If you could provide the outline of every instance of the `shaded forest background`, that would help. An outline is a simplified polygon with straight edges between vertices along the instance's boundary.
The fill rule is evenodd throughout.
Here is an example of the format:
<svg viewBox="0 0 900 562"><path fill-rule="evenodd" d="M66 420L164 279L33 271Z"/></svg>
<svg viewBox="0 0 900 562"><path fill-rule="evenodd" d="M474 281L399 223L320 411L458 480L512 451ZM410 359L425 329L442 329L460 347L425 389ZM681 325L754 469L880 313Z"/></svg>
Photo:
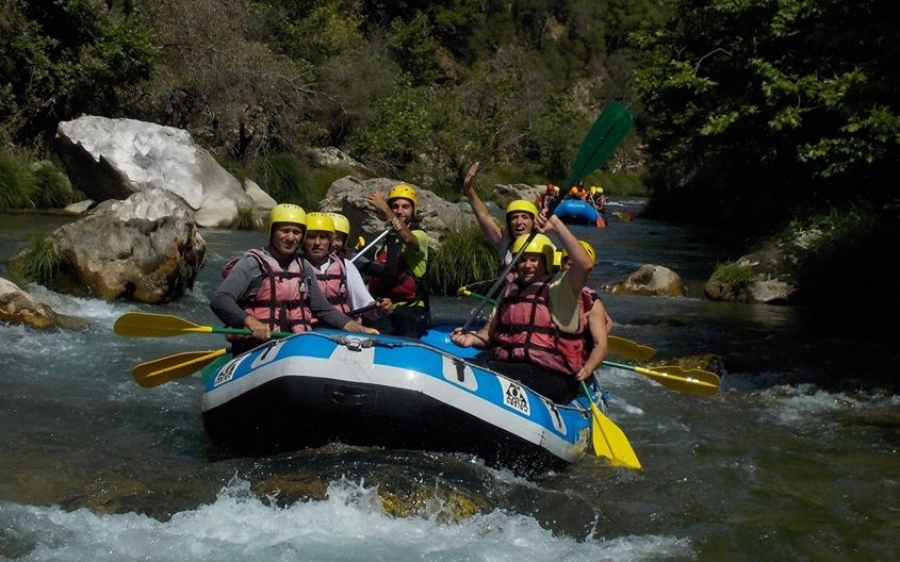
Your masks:
<svg viewBox="0 0 900 562"><path fill-rule="evenodd" d="M413 182L454 200L461 177L475 159L483 163L478 187L488 199L494 182L561 183L589 126L610 99L622 101L635 115L636 129L605 168L588 178L613 194L645 193L651 196L647 214L655 218L725 227L750 243L783 228L831 228L840 231L839 242L817 257L816 277L877 264L897 242L900 121L900 17L889 1L789 0L442 0L416 1L302 0L0 0L0 210L60 205L75 196L59 186L59 170L54 168L53 136L58 122L87 114L140 119L186 129L239 177L250 177L277 199L314 207L331 180L308 170L301 155L310 147L337 146L380 174ZM900 293L894 276L877 287L880 294ZM51 166L31 165L49 158Z"/></svg>

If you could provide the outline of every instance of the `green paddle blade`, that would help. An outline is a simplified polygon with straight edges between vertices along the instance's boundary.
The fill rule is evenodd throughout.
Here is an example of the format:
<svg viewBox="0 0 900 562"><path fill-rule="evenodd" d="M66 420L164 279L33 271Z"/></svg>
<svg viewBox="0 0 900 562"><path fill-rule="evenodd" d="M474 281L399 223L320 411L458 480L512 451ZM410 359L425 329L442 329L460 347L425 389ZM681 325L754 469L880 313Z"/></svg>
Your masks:
<svg viewBox="0 0 900 562"><path fill-rule="evenodd" d="M571 173L561 189L563 193L567 192L575 183L606 163L633 127L633 117L624 105L615 101L610 101L600 114L582 143L580 147Z"/></svg>

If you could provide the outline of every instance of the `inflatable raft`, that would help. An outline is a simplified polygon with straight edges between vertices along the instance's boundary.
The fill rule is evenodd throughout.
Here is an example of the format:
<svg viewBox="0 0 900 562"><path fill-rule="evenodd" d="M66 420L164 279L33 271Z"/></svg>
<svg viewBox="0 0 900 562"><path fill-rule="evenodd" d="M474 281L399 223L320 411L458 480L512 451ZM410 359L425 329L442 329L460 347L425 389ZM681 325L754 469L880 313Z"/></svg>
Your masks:
<svg viewBox="0 0 900 562"><path fill-rule="evenodd" d="M558 203L553 212L557 216L567 224L592 225L602 228L606 228L606 222L604 218L595 208L591 203L577 199L564 199Z"/></svg>
<svg viewBox="0 0 900 562"><path fill-rule="evenodd" d="M496 467L505 467L525 476L565 467L579 460L590 445L591 419L590 405L584 397L565 405L555 404L514 381L474 363L476 350L458 348L448 341L449 329L432 329L422 341L379 335L369 335L327 330L302 333L269 342L234 359L224 358L204 369L205 388L202 403L203 424L214 445L236 455L271 454L339 442L352 445L471 454Z"/></svg>

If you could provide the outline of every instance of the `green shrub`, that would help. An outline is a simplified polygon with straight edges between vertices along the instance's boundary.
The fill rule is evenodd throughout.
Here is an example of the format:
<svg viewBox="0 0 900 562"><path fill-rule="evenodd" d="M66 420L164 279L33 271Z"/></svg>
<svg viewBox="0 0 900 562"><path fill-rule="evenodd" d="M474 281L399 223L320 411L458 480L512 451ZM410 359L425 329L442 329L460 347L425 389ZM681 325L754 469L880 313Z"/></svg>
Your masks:
<svg viewBox="0 0 900 562"><path fill-rule="evenodd" d="M25 165L13 154L3 149L0 153L0 212L5 212L15 209L22 209L31 206L29 202L29 196L31 189L31 176L30 169Z"/></svg>
<svg viewBox="0 0 900 562"><path fill-rule="evenodd" d="M11 280L22 287L31 281L51 288L62 259L56 247L49 236L39 235L31 240L29 247L21 255L9 263L9 273Z"/></svg>
<svg viewBox="0 0 900 562"><path fill-rule="evenodd" d="M234 227L240 230L259 230L262 228L263 222L255 208L251 207L239 207L237 213L236 221Z"/></svg>
<svg viewBox="0 0 900 562"><path fill-rule="evenodd" d="M233 172L238 169L241 175L258 183L263 190L279 203L293 203L303 207L307 212L319 209L320 202L324 199L328 189L335 180L348 175L354 175L354 171L346 166L324 167L310 168L303 159L289 153L276 153L262 158L250 160L242 164L230 163L225 167Z"/></svg>
<svg viewBox="0 0 900 562"><path fill-rule="evenodd" d="M478 226L470 223L456 224L447 232L440 250L430 257L428 270L429 287L433 294L448 295L455 295L459 287L479 281L492 280L497 276L499 264L496 251L488 245Z"/></svg>
<svg viewBox="0 0 900 562"><path fill-rule="evenodd" d="M748 285L752 277L752 266L748 264L744 264L737 262L725 262L727 263L717 265L715 272L715 276L734 287L739 291Z"/></svg>
<svg viewBox="0 0 900 562"><path fill-rule="evenodd" d="M74 202L75 196L67 176L59 166L54 163L43 162L33 170L32 179L33 191L32 200L37 208L62 208Z"/></svg>

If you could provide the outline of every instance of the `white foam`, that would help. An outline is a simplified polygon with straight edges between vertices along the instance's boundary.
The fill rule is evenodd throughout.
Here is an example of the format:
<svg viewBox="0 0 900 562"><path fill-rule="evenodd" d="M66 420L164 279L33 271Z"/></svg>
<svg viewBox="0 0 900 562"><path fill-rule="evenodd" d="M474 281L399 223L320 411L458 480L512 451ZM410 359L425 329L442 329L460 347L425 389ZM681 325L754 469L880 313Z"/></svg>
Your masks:
<svg viewBox="0 0 900 562"><path fill-rule="evenodd" d="M176 514L171 520L163 522L138 514L100 515L81 509L70 513L56 507L46 508L0 503L0 527L17 530L5 542L27 552L15 558L22 561L67 560L119 561L128 560L178 561L223 560L252 560L256 562L291 560L395 561L400 560L559 562L594 560L662 560L668 557L692 557L689 541L661 536L623 537L608 541L557 536L542 527L531 517L497 511L446 524L437 516L443 508L436 499L429 514L421 517L394 517L382 511L376 487L344 481L330 484L327 500L295 503L283 508L250 495L248 483L236 478L219 496L214 503Z"/></svg>

